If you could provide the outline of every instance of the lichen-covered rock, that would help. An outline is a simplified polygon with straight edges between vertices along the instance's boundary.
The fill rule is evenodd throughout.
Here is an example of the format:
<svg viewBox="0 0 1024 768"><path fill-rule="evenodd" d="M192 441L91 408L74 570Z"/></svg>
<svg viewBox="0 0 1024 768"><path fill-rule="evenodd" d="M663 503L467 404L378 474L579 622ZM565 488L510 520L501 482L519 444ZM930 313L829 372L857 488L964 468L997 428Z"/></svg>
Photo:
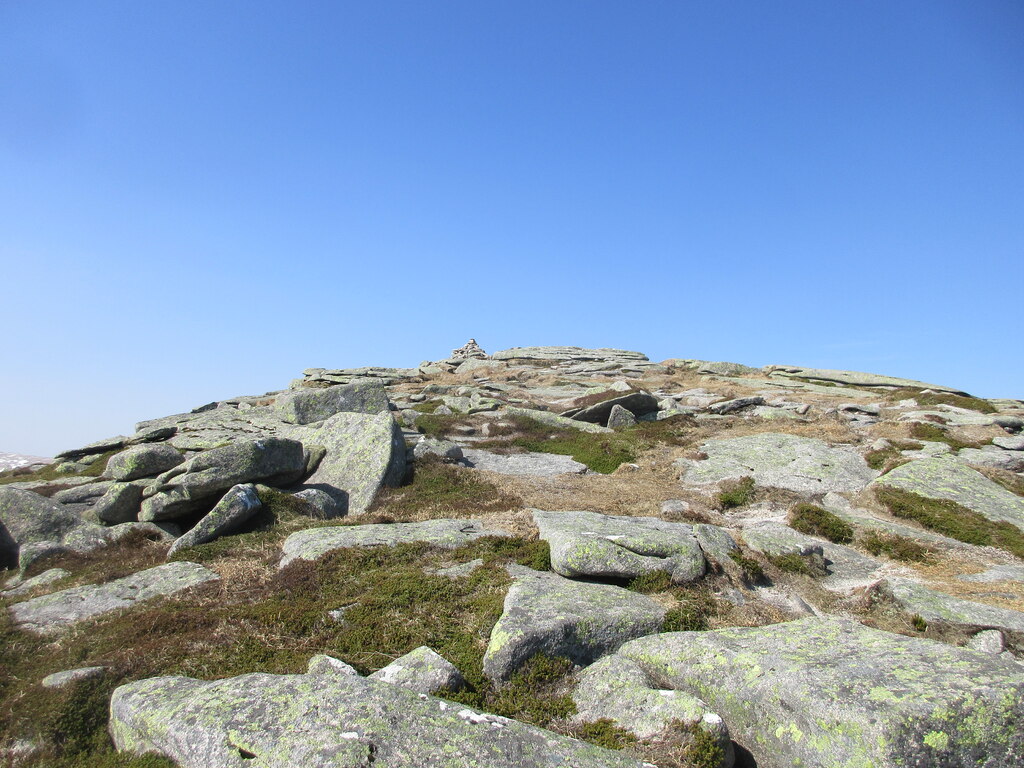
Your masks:
<svg viewBox="0 0 1024 768"><path fill-rule="evenodd" d="M850 446L832 446L819 439L779 433L764 433L741 437L710 440L699 449L709 458L689 464L682 478L685 484L703 485L750 476L760 486L780 488L803 493L822 493L830 491L853 492L861 490L877 475L866 463L856 449Z"/></svg>
<svg viewBox="0 0 1024 768"><path fill-rule="evenodd" d="M21 549L30 544L45 542L61 542L72 530L91 525L60 503L30 491L0 486L0 568L13 566L18 563Z"/></svg>
<svg viewBox="0 0 1024 768"><path fill-rule="evenodd" d="M570 456L537 452L500 454L480 449L464 448L463 453L463 464L471 468L489 471L505 475L550 477L563 474L585 474L588 469L586 465L575 460Z"/></svg>
<svg viewBox="0 0 1024 768"><path fill-rule="evenodd" d="M717 402L708 406L707 410L712 413L722 415L738 412L745 409L764 405L765 401L763 397L759 396L752 396Z"/></svg>
<svg viewBox="0 0 1024 768"><path fill-rule="evenodd" d="M199 511L234 485L259 481L271 485L295 483L304 473L307 458L301 442L280 437L237 442L201 453L157 478L157 483L145 491L139 520L150 521L173 519Z"/></svg>
<svg viewBox="0 0 1024 768"><path fill-rule="evenodd" d="M311 657L307 665L307 674L312 675L326 675L359 676L358 672L350 665L338 659L325 654L318 654Z"/></svg>
<svg viewBox="0 0 1024 768"><path fill-rule="evenodd" d="M789 768L800 765L828 768L919 766L1010 768L1024 759L1024 675L1017 664L971 650L871 629L849 620L811 618L771 626L662 634L626 643L617 654L634 661L661 686L683 691L702 700L723 718L733 740L750 751L760 768Z"/></svg>
<svg viewBox="0 0 1024 768"><path fill-rule="evenodd" d="M608 416L606 425L612 429L618 429L627 428L636 425L637 419L633 412L616 403L611 409Z"/></svg>
<svg viewBox="0 0 1024 768"><path fill-rule="evenodd" d="M275 404L275 412L281 420L289 423L302 425L322 421L340 412L357 412L371 414L388 412L388 397L380 379L364 379L352 383L321 388L306 388L287 391L278 395Z"/></svg>
<svg viewBox="0 0 1024 768"><path fill-rule="evenodd" d="M232 487L213 508L192 528L174 542L167 553L168 558L183 549L212 541L237 530L262 508L262 503L257 494L255 486L251 484L240 484Z"/></svg>
<svg viewBox="0 0 1024 768"><path fill-rule="evenodd" d="M613 431L607 427L584 421L580 421L555 414L551 412L519 407L507 407L504 412L508 417L525 417L549 426L562 429L574 429L590 433L605 433Z"/></svg>
<svg viewBox="0 0 1024 768"><path fill-rule="evenodd" d="M103 666L89 666L59 672L48 675L42 679L41 684L44 688L61 688L79 681L103 676L107 671L107 667Z"/></svg>
<svg viewBox="0 0 1024 768"><path fill-rule="evenodd" d="M918 615L929 622L939 622L970 629L1002 629L1024 635L1024 613L959 598L930 589L918 583L906 579L888 578L873 584L864 597L871 603L884 602L894 603L909 615Z"/></svg>
<svg viewBox="0 0 1024 768"><path fill-rule="evenodd" d="M73 587L13 605L10 609L15 625L38 634L52 634L63 630L78 622L160 596L174 594L219 578L216 573L198 564L187 562L174 562L148 569L104 584Z"/></svg>
<svg viewBox="0 0 1024 768"><path fill-rule="evenodd" d="M720 744L724 758L720 766L727 768L733 764L734 756L728 731L721 717L710 709L702 700L683 691L661 688L638 663L624 656L614 654L599 660L581 672L572 696L578 710L573 720L578 723L608 719L642 739L656 738L673 726L682 725L687 730L700 729L713 736Z"/></svg>
<svg viewBox="0 0 1024 768"><path fill-rule="evenodd" d="M350 412L341 412L329 417L307 442L325 447L326 453L313 473L304 481L303 486L324 491L333 497L348 515L362 514L373 501L382 486L398 486L404 477L406 465L406 449L401 430L389 413L369 414Z"/></svg>
<svg viewBox="0 0 1024 768"><path fill-rule="evenodd" d="M458 445L450 441L422 436L416 444L413 450L413 455L416 461L432 455L450 461L457 461L463 458L463 449Z"/></svg>
<svg viewBox="0 0 1024 768"><path fill-rule="evenodd" d="M909 491L928 498L951 500L980 514L991 520L1009 522L1024 530L1024 498L1017 496L978 472L951 458L937 457L914 461L897 467L874 481L875 485L887 485Z"/></svg>
<svg viewBox="0 0 1024 768"><path fill-rule="evenodd" d="M492 355L493 360L530 360L572 362L590 362L595 361L628 364L648 361L648 356L638 352L611 348L601 348L593 349L568 346L543 346L539 347L517 347L499 351Z"/></svg>
<svg viewBox="0 0 1024 768"><path fill-rule="evenodd" d="M114 482L109 484L105 492L96 502L93 507L93 512L100 521L111 525L136 521L139 515L144 487L136 483L129 483Z"/></svg>
<svg viewBox="0 0 1024 768"><path fill-rule="evenodd" d="M550 545L552 570L569 578L627 579L656 571L666 571L675 583L689 583L705 575L706 561L691 525L669 522L655 518L613 516L585 511L568 511L552 512L535 509L530 511L542 537Z"/></svg>
<svg viewBox="0 0 1024 768"><path fill-rule="evenodd" d="M418 693L433 694L443 689L458 691L466 684L460 671L451 663L427 646L420 646L373 673L368 677L402 687Z"/></svg>
<svg viewBox="0 0 1024 768"><path fill-rule="evenodd" d="M733 537L726 531L720 527L707 524L694 524L693 530L705 558L720 565L728 563L731 559L730 555L739 549Z"/></svg>
<svg viewBox="0 0 1024 768"><path fill-rule="evenodd" d="M138 754L153 752L167 756L184 768L238 768L248 765L264 768L410 768L462 768L466 766L505 768L641 768L642 763L630 757L499 716L482 714L463 706L416 693L372 679L343 675L284 675L252 674L210 682L181 677L162 677L130 683L115 690L111 700L110 733L118 750Z"/></svg>
<svg viewBox="0 0 1024 768"><path fill-rule="evenodd" d="M786 525L770 521L746 527L743 531L743 538L748 547L773 557L788 555L798 555L802 556L823 555L823 541L798 532Z"/></svg>
<svg viewBox="0 0 1024 768"><path fill-rule="evenodd" d="M402 543L423 542L443 549L455 549L477 538L484 536L511 536L508 532L497 529L488 529L479 520L455 519L437 519L414 523L392 523L316 528L299 531L288 536L282 547L283 556L279 567L284 567L296 559L315 560L334 550L352 547L394 546Z"/></svg>
<svg viewBox="0 0 1024 768"><path fill-rule="evenodd" d="M908 379L861 372L830 369L822 369L793 366L769 365L763 369L769 376L773 377L831 383L851 386L890 389L903 388L930 389L936 392L963 395L968 394L960 390Z"/></svg>
<svg viewBox="0 0 1024 768"><path fill-rule="evenodd" d="M625 641L660 631L666 610L649 597L614 586L571 581L553 573L538 572L519 566L510 566L509 571L515 580L505 597L503 614L493 628L483 663L485 675L497 682L506 680L536 654L568 658L575 664L586 665L615 650Z"/></svg>
<svg viewBox="0 0 1024 768"><path fill-rule="evenodd" d="M27 593L37 588L57 582L70 575L70 571L60 568L51 568L33 577L23 579L20 575L16 575L13 581L7 583L4 589L0 591L0 595L7 597L16 597Z"/></svg>
<svg viewBox="0 0 1024 768"><path fill-rule="evenodd" d="M609 399L573 412L570 417L574 420L606 425L612 427L608 422L612 412L617 407L626 410L635 417L658 411L658 399L647 392L631 392L631 393Z"/></svg>
<svg viewBox="0 0 1024 768"><path fill-rule="evenodd" d="M165 443L134 445L110 458L102 475L109 479L124 482L140 478L156 476L185 462L184 456L173 446Z"/></svg>
<svg viewBox="0 0 1024 768"><path fill-rule="evenodd" d="M320 519L330 519L345 516L345 510L340 507L336 499L324 491L310 488L292 493L293 497L302 501L308 511L309 516Z"/></svg>

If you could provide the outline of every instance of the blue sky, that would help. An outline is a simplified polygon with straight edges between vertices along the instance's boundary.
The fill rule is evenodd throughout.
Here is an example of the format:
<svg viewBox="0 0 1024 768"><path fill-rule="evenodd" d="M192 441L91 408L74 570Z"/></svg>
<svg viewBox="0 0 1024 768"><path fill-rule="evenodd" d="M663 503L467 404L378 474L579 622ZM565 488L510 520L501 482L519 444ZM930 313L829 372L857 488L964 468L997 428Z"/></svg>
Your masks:
<svg viewBox="0 0 1024 768"><path fill-rule="evenodd" d="M635 348L655 359L685 357L868 370L955 385L983 396L1024 396L1021 305L1024 239L1024 6L1019 2L531 2L152 2L148 0L5 0L0 5L0 321L6 332L0 374L0 450L50 454L210 400L283 388L307 366L408 365L441 357L473 336L489 351L520 345L565 344Z"/></svg>

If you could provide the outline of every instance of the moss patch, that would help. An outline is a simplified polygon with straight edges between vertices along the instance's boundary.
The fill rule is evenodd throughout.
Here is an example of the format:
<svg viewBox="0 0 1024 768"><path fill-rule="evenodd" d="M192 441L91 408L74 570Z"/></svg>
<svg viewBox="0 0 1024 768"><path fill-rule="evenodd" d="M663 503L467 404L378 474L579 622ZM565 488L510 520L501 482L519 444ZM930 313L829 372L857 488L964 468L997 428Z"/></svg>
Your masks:
<svg viewBox="0 0 1024 768"><path fill-rule="evenodd" d="M889 393L889 399L895 401L912 398L921 406L949 405L988 414L997 413L998 409L984 399L968 396L930 392L923 392L919 389L909 388L899 388Z"/></svg>
<svg viewBox="0 0 1024 768"><path fill-rule="evenodd" d="M755 488L755 482L753 477L744 477L737 480L723 483L723 487L715 497L715 502L718 509L725 510L744 506L752 501Z"/></svg>
<svg viewBox="0 0 1024 768"><path fill-rule="evenodd" d="M854 528L838 517L819 506L808 503L800 503L793 507L789 516L789 525L795 530L804 534L823 537L835 543L847 543L853 540Z"/></svg>
<svg viewBox="0 0 1024 768"><path fill-rule="evenodd" d="M908 562L926 562L932 559L933 551L927 547L910 538L894 534L883 533L875 530L871 530L860 538L859 544L874 556L884 555L892 559Z"/></svg>

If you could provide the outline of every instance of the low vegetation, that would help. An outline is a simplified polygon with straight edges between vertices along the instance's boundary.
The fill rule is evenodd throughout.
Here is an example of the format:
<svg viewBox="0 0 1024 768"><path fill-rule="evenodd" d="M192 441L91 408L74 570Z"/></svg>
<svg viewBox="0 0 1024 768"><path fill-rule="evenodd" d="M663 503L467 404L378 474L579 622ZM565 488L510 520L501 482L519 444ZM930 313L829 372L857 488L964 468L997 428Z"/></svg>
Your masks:
<svg viewBox="0 0 1024 768"><path fill-rule="evenodd" d="M77 477L98 477L102 475L110 458L122 449L118 449L83 459L83 462L91 458L91 461L86 468L78 472L61 472L58 468L65 462L57 461L32 472L26 472L17 468L0 472L0 485L27 482L58 482L62 479ZM50 492L54 492L60 488L53 488Z"/></svg>
<svg viewBox="0 0 1024 768"><path fill-rule="evenodd" d="M710 627L710 619L717 615L719 611L714 599L706 590L698 589L679 589L674 590L674 595L678 601L677 605L669 609L665 616L662 628L664 632L687 631L707 631Z"/></svg>
<svg viewBox="0 0 1024 768"><path fill-rule="evenodd" d="M968 441L960 439L950 434L948 430L936 424L926 423L913 423L910 428L910 435L914 438L921 441L946 443L955 451L965 448L978 448L991 442L990 440L980 441Z"/></svg>
<svg viewBox="0 0 1024 768"><path fill-rule="evenodd" d="M926 562L932 559L934 553L931 549L910 538L894 534L883 533L876 530L871 530L862 536L859 541L860 545L872 555L877 556L883 555L889 558L905 562Z"/></svg>
<svg viewBox="0 0 1024 768"><path fill-rule="evenodd" d="M382 489L370 510L375 522L401 522L431 517L454 516L477 516L481 513L519 508L523 501L518 497L503 491L473 470L444 462L438 457L426 457L416 462L411 482L403 487Z"/></svg>
<svg viewBox="0 0 1024 768"><path fill-rule="evenodd" d="M789 526L804 534L822 537L835 543L845 544L853 540L854 530L852 526L832 513L819 506L808 503L799 503L792 508L789 517Z"/></svg>
<svg viewBox="0 0 1024 768"><path fill-rule="evenodd" d="M782 571L814 578L822 578L829 575L820 556L804 555L791 553L768 558L770 562Z"/></svg>
<svg viewBox="0 0 1024 768"><path fill-rule="evenodd" d="M744 579L750 583L756 583L761 582L764 578L764 573L763 568L757 560L739 551L735 550L729 553L730 558L739 568Z"/></svg>
<svg viewBox="0 0 1024 768"><path fill-rule="evenodd" d="M974 545L999 547L1019 557L1024 557L1024 533L1011 523L993 521L951 500L927 498L908 491L883 485L875 488L876 498L896 517L913 520L928 528L951 538Z"/></svg>
<svg viewBox="0 0 1024 768"><path fill-rule="evenodd" d="M910 388L901 388L892 391L889 396L893 401L913 398L920 406L925 407L939 405L948 405L989 414L999 412L989 401L980 398L943 393L931 392L924 392L918 389Z"/></svg>
<svg viewBox="0 0 1024 768"><path fill-rule="evenodd" d="M715 497L715 503L718 509L726 510L744 506L752 501L756 483L752 477L744 477L737 480L724 483L722 488Z"/></svg>

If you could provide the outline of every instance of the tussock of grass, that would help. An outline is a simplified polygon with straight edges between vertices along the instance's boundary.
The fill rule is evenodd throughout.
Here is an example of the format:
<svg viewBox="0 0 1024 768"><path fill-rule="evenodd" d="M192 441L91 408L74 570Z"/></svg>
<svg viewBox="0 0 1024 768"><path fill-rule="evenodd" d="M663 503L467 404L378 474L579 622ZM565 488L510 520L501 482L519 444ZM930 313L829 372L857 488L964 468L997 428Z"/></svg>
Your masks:
<svg viewBox="0 0 1024 768"><path fill-rule="evenodd" d="M416 462L411 483L401 488L383 488L369 511L378 518L385 517L395 521L421 519L427 515L469 515L520 508L523 502L519 497L503 491L482 477L478 471L446 463L435 457L427 457Z"/></svg>
<svg viewBox="0 0 1024 768"><path fill-rule="evenodd" d="M415 429L421 433L433 438L444 438L451 434L456 426L465 423L466 416L458 414L447 415L430 413L425 413L415 420Z"/></svg>
<svg viewBox="0 0 1024 768"><path fill-rule="evenodd" d="M429 400L412 405L412 409L423 414L432 414L443 404L443 400Z"/></svg>
<svg viewBox="0 0 1024 768"><path fill-rule="evenodd" d="M666 571L660 570L640 575L634 578L628 583L627 588L634 591L646 594L668 591L672 586L671 577Z"/></svg>
<svg viewBox="0 0 1024 768"><path fill-rule="evenodd" d="M628 750L645 761L663 768L720 768L725 758L724 750L713 735L696 726L691 726L679 720L672 722L666 730L656 738L642 742Z"/></svg>
<svg viewBox="0 0 1024 768"><path fill-rule="evenodd" d="M625 748L636 744L639 739L631 732L615 725L613 720L605 717L595 721L581 723L570 728L568 734L578 739L583 740L607 749L621 750Z"/></svg>
<svg viewBox="0 0 1024 768"><path fill-rule="evenodd" d="M909 538L895 534L886 534L872 529L860 539L860 544L871 554L875 556L884 555L892 559L908 562L927 562L932 558L933 552L927 547Z"/></svg>
<svg viewBox="0 0 1024 768"><path fill-rule="evenodd" d="M688 631L707 631L710 627L710 619L718 614L718 607L711 595L702 590L689 590L677 589L674 594L680 602L668 611L665 616L662 629L663 632Z"/></svg>
<svg viewBox="0 0 1024 768"><path fill-rule="evenodd" d="M804 534L823 537L835 543L847 543L853 540L854 531L853 527L835 515L820 507L809 503L800 503L793 507L789 516L789 525L795 530Z"/></svg>
<svg viewBox="0 0 1024 768"><path fill-rule="evenodd" d="M769 558L772 564L784 572L807 576L813 578L822 578L828 574L820 557L804 556L797 554L786 554Z"/></svg>
<svg viewBox="0 0 1024 768"><path fill-rule="evenodd" d="M934 531L966 543L982 546L992 545L1001 548L1019 557L1024 557L1024 533L1011 523L991 521L980 514L950 500L927 498L902 489L882 485L875 488L876 498L896 517L913 520Z"/></svg>
<svg viewBox="0 0 1024 768"><path fill-rule="evenodd" d="M744 477L737 480L729 482L723 484L723 489L716 495L715 500L718 509L725 510L744 506L752 501L756 483L752 477Z"/></svg>
<svg viewBox="0 0 1024 768"><path fill-rule="evenodd" d="M734 550L729 553L730 559L740 568L743 578L751 583L756 583L761 581L764 577L764 572L760 563L755 559L738 551Z"/></svg>

